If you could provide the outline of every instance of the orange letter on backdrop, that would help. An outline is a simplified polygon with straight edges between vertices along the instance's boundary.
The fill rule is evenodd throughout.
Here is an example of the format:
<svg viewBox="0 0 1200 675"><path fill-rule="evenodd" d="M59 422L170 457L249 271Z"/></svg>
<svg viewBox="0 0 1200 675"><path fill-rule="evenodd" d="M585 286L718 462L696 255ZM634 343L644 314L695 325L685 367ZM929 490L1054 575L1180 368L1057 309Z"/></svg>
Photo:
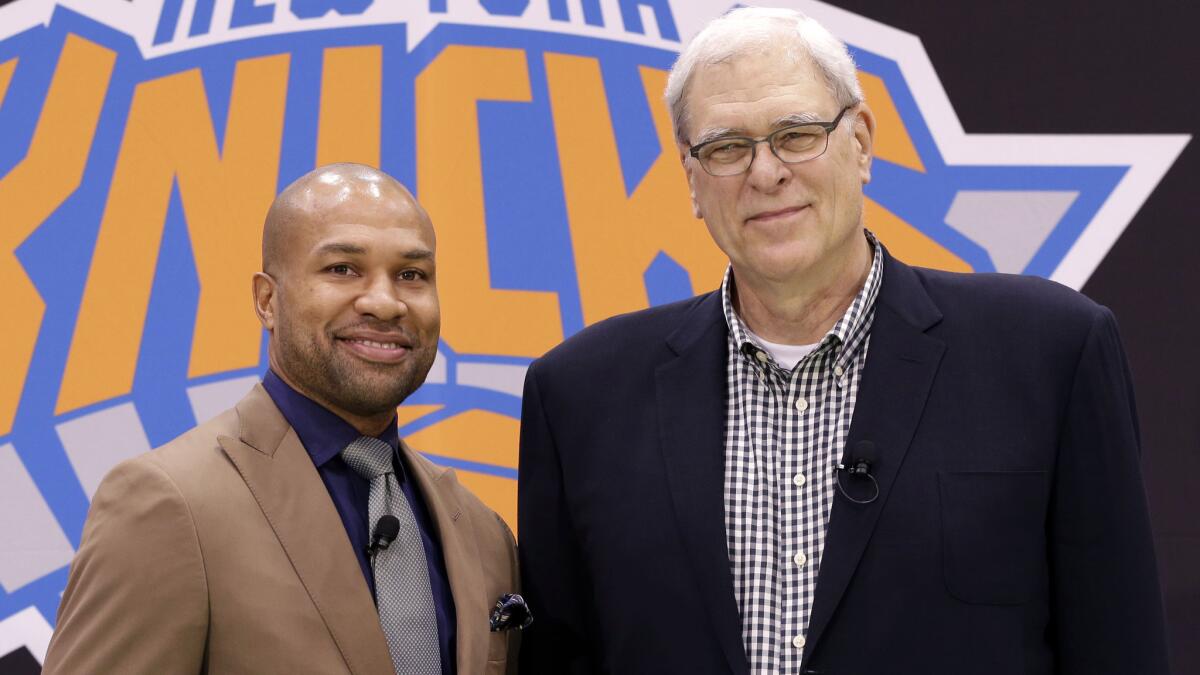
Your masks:
<svg viewBox="0 0 1200 675"><path fill-rule="evenodd" d="M323 63L316 165L320 166L337 162L357 162L379 167L380 158L381 91L382 83L382 48L378 46L325 48Z"/></svg>
<svg viewBox="0 0 1200 675"><path fill-rule="evenodd" d="M276 188L289 62L287 54L245 60L236 66L223 149L218 149L200 71L191 70L140 84L134 94L87 283L57 407L59 413L128 393L132 385L172 184L177 180L200 280L200 296L189 368L190 377L257 365L262 332L250 306L250 278L260 267L261 225Z"/></svg>
<svg viewBox="0 0 1200 675"><path fill-rule="evenodd" d="M718 287L727 260L711 240L703 223L692 215L687 184L674 143L668 113L661 97L667 76L663 71L642 67L640 71L646 98L650 105L661 152L635 190L628 198L598 61L593 58L548 53L545 60L585 323L590 324L616 314L644 308L649 304L643 273L661 250L688 271L694 293Z"/></svg>
<svg viewBox="0 0 1200 675"><path fill-rule="evenodd" d="M0 182L0 286L5 325L4 349L0 349L0 436L7 435L11 430L42 321L45 305L15 255L15 249L49 217L79 186L88 157L116 58L112 51L73 35L68 35L66 39L27 154ZM0 65L0 103L4 97L15 66L15 60Z"/></svg>
<svg viewBox="0 0 1200 675"><path fill-rule="evenodd" d="M529 101L531 97L524 51L511 49L449 46L416 78L417 186L420 201L428 211L438 231L438 285L443 308L442 335L452 348L460 352L536 357L562 340L562 325L557 295L551 292L492 289L490 279L477 106L480 100Z"/></svg>

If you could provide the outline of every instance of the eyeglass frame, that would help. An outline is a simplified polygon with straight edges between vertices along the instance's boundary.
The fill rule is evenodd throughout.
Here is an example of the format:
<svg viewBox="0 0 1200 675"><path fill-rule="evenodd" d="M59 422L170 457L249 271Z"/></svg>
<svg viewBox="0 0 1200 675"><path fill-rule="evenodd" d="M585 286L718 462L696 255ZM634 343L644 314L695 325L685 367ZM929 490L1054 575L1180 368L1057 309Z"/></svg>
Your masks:
<svg viewBox="0 0 1200 675"><path fill-rule="evenodd" d="M818 158L827 151L830 137L833 131L838 127L846 112L859 104L857 102L845 106L831 122L807 122L789 125L776 130L765 136L756 138L745 136L725 136L708 140L690 147L689 155L694 158L704 171L714 177L729 177L744 174L752 167L756 156L758 143L766 142L772 154L781 162L785 164L798 164ZM813 127L821 127L825 132L825 147L817 155L796 161L788 161L779 156L772 141L778 135L786 131L801 127ZM750 141L750 160L746 167L737 173L727 174L713 174L699 156L699 151L704 147L715 143L732 141L735 140Z"/></svg>

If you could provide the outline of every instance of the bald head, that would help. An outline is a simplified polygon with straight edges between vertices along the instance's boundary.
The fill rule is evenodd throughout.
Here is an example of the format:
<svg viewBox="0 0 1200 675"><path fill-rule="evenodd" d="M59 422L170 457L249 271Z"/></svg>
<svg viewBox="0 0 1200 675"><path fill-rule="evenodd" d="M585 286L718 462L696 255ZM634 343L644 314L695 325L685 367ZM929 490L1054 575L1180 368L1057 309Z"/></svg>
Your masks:
<svg viewBox="0 0 1200 675"><path fill-rule="evenodd" d="M264 225L262 244L262 259L263 271L275 276L285 273L289 262L297 257L296 246L309 240L327 225L337 222L355 222L365 219L376 219L415 222L426 228L432 242L433 232L429 217L405 186L384 172L364 164L340 163L320 167L299 178L284 189L270 207Z"/></svg>

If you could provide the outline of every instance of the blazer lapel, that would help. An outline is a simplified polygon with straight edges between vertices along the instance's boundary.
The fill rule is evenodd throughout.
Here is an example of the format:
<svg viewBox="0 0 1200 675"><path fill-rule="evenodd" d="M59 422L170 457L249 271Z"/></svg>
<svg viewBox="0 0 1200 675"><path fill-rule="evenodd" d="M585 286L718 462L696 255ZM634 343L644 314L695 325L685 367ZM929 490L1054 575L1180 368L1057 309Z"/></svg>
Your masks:
<svg viewBox="0 0 1200 675"><path fill-rule="evenodd" d="M264 389L258 384L237 406L240 428L239 439L223 436L218 439L223 450L236 467L255 498L330 632L350 671L359 674L394 673L394 668L371 594L364 580L344 527L310 458L295 434Z"/></svg>
<svg viewBox="0 0 1200 675"><path fill-rule="evenodd" d="M836 495L824 544L824 549L807 636L810 647L805 651L805 666L849 584L882 510L920 419L945 347L943 342L925 334L942 316L911 268L898 262L885 251L882 287L878 297L865 366L846 446L852 448L861 441L872 441L876 448L872 471L879 487L878 499L867 505L856 504Z"/></svg>
<svg viewBox="0 0 1200 675"><path fill-rule="evenodd" d="M402 441L400 448L410 475L415 478L437 530L456 613L456 647L457 673L482 673L486 668L489 644L488 613L490 609L484 590L485 577L470 516L462 509L455 493L457 481L451 469L438 466L420 457Z"/></svg>
<svg viewBox="0 0 1200 675"><path fill-rule="evenodd" d="M724 510L724 430L726 418L727 333L719 292L704 297L684 319L683 325L668 338L668 345L676 356L656 369L656 401L660 423L661 443L669 485L681 534L696 576L698 596L706 600L708 615L732 672L741 674L749 672L742 640L739 614L734 594L727 549Z"/></svg>

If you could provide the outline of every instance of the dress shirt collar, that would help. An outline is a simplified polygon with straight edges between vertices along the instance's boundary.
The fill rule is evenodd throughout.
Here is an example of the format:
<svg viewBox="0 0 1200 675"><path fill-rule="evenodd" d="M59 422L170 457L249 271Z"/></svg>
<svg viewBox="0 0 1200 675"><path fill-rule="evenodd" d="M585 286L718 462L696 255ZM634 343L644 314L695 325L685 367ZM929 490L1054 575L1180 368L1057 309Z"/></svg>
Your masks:
<svg viewBox="0 0 1200 675"><path fill-rule="evenodd" d="M840 350L831 365L844 370L857 349L861 346L868 331L882 280L883 255L877 237L867 229L863 232L871 245L873 254L872 263L865 282L843 315L819 342L814 350L801 363L814 355L831 349ZM732 304L732 294L735 282L731 264L727 269L721 286L722 306L731 341L742 355L757 367L764 365L758 362L757 354L761 353L769 356L769 352L754 340Z"/></svg>
<svg viewBox="0 0 1200 675"><path fill-rule="evenodd" d="M326 408L296 391L269 368L263 379L263 386L292 428L318 468L337 457L347 445L362 435L350 424ZM399 442L396 419L394 417L388 428L377 437L386 442L398 453ZM397 479L403 481L402 467L398 466Z"/></svg>

